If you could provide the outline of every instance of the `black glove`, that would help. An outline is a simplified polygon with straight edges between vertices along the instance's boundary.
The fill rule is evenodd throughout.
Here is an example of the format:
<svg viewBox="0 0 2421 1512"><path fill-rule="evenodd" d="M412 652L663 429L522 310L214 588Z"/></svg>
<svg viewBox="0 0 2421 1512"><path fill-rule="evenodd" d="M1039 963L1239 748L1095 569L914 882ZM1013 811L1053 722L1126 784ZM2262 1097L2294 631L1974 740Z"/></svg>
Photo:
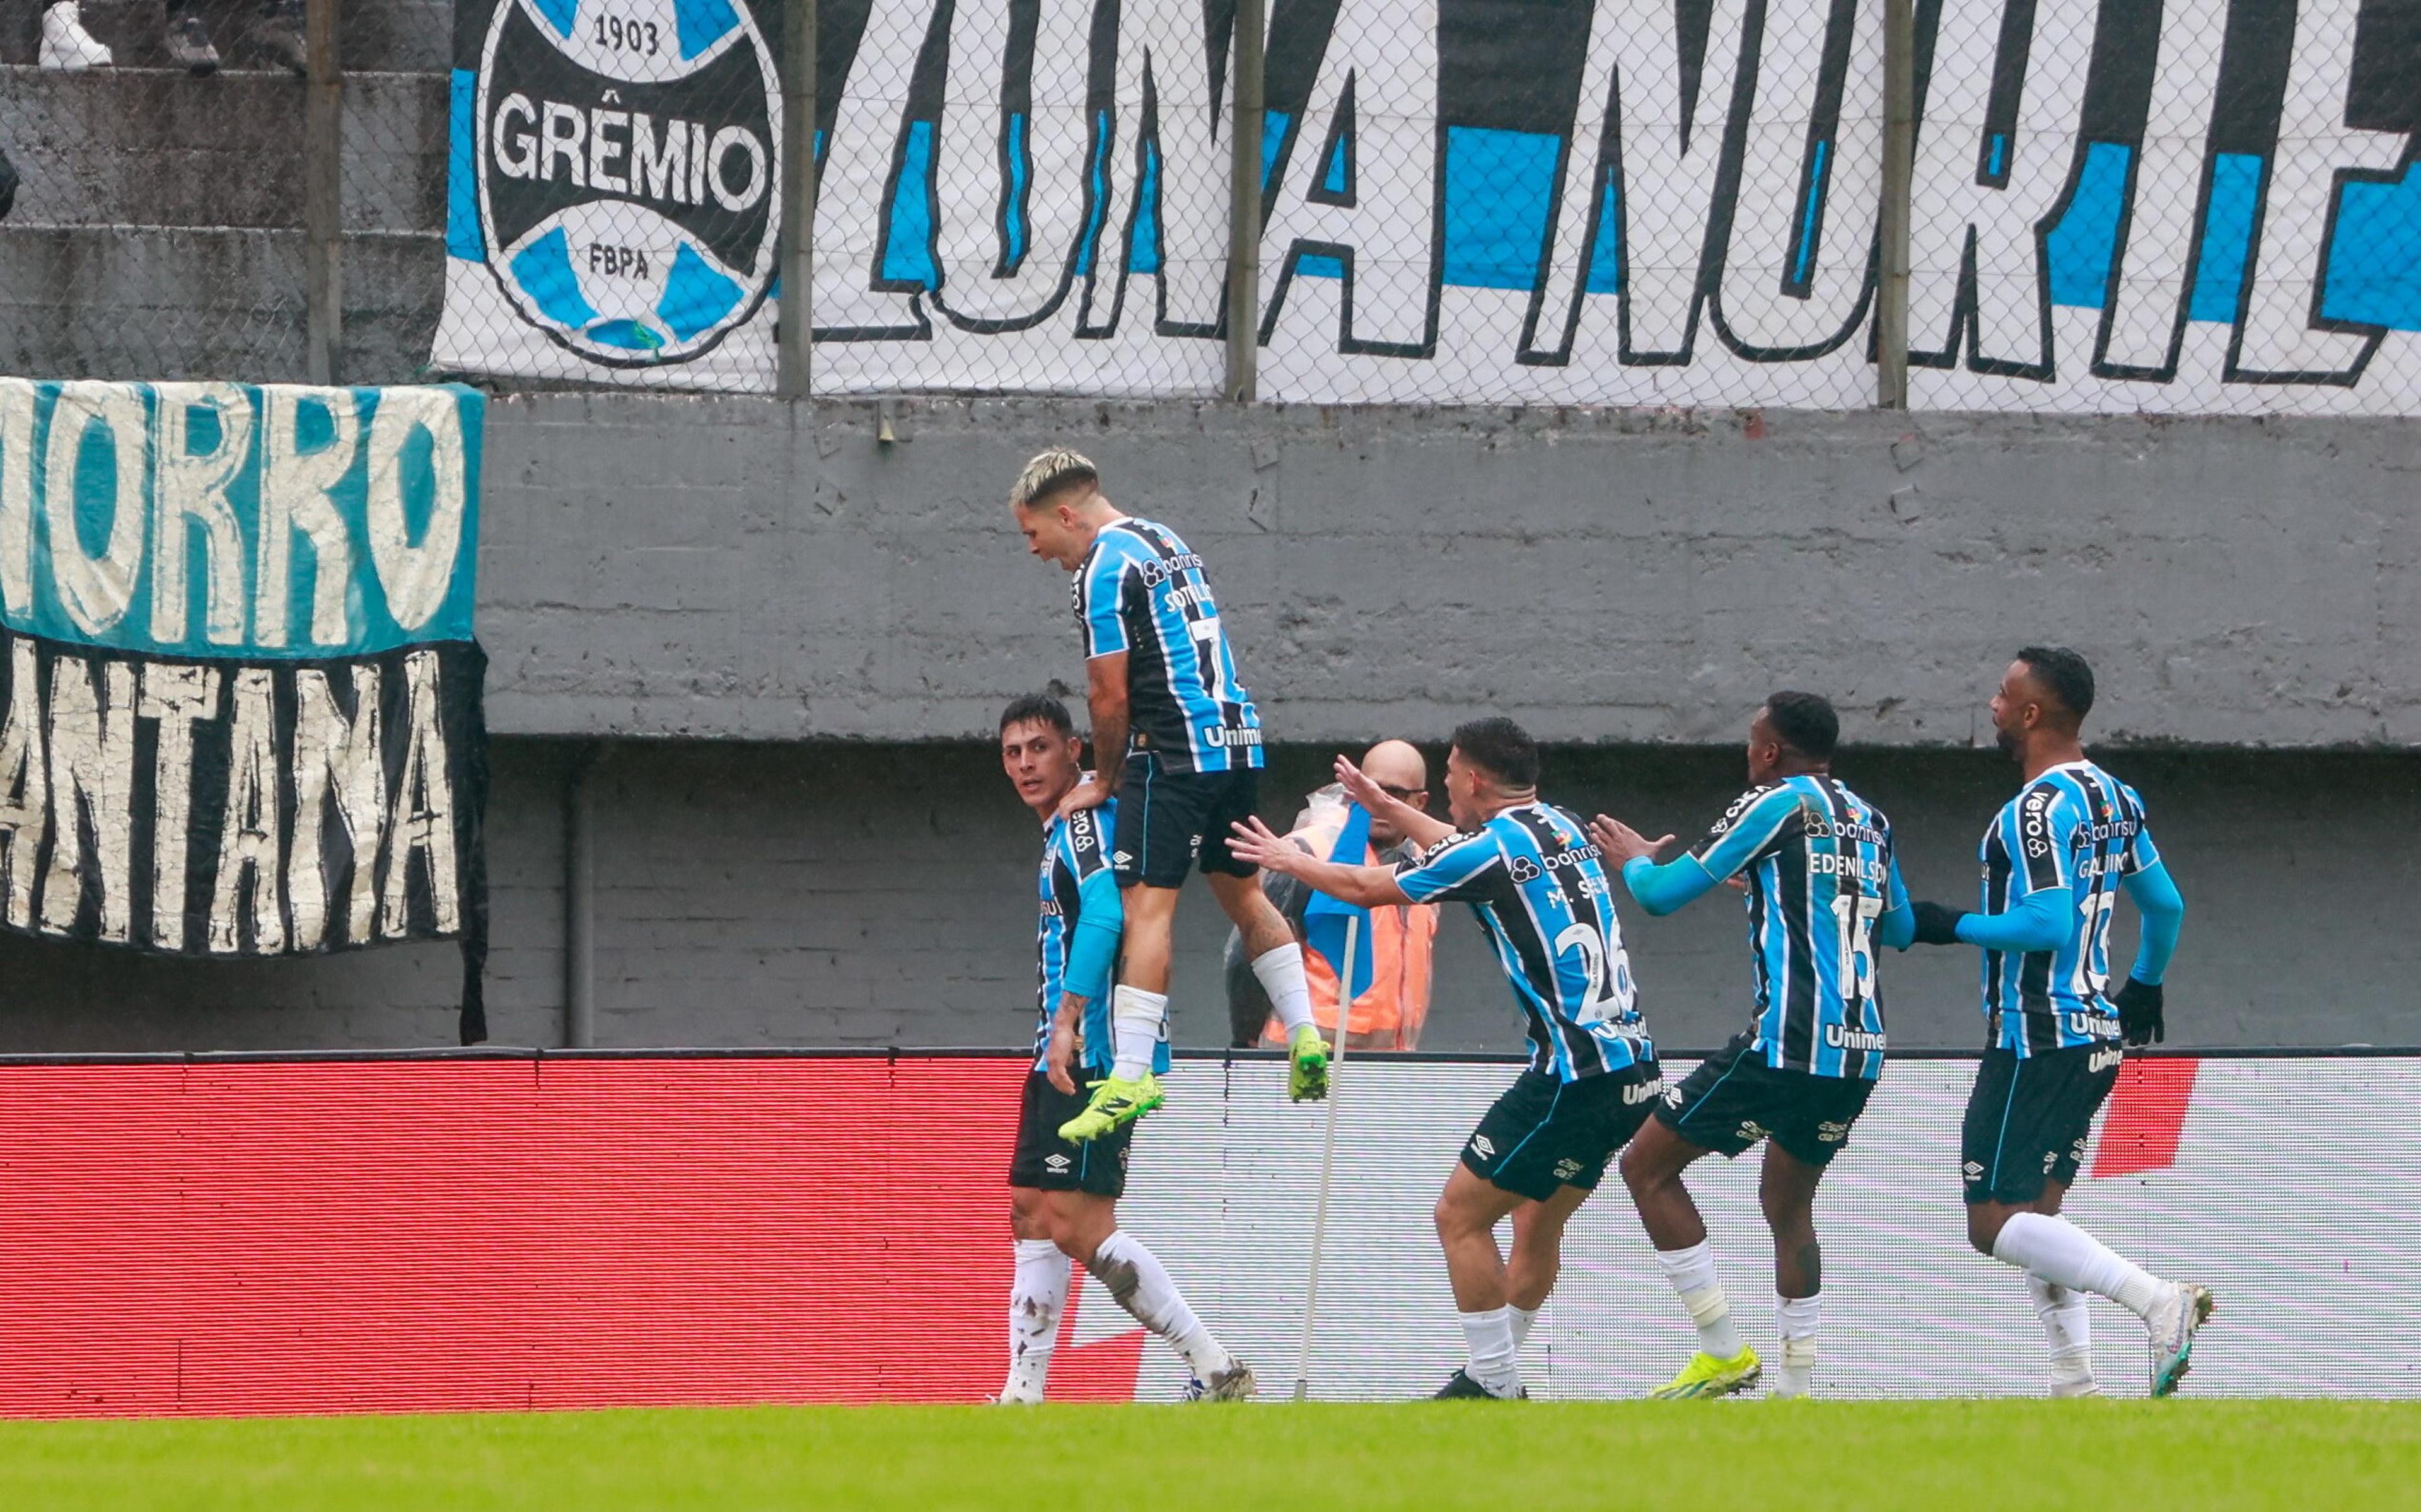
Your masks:
<svg viewBox="0 0 2421 1512"><path fill-rule="evenodd" d="M2165 1041L2163 987L2131 977L2116 997L2115 1005L2120 1020L2123 1042L2130 1046L2140 1046Z"/></svg>
<svg viewBox="0 0 2421 1512"><path fill-rule="evenodd" d="M1918 901L1912 905L1914 920L1913 943L1945 945L1960 943L1957 932L1958 922L1967 916L1967 912L1929 901Z"/></svg>

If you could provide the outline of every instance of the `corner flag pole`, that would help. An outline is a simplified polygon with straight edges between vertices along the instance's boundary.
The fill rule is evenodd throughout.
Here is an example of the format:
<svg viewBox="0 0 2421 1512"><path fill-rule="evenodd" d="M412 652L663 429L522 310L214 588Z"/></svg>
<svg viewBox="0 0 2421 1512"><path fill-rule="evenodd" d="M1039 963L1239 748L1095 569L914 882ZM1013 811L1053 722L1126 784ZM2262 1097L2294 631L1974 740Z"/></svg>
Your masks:
<svg viewBox="0 0 2421 1512"><path fill-rule="evenodd" d="M1342 1064L1347 1047L1360 917L1358 912L1345 917L1344 970L1339 974L1340 992L1336 1040L1330 1063L1325 1130L1317 1204L1310 1250L1304 1328L1292 1399L1299 1402L1307 1399L1312 1354L1315 1341L1322 1253L1330 1200L1337 1129Z"/></svg>

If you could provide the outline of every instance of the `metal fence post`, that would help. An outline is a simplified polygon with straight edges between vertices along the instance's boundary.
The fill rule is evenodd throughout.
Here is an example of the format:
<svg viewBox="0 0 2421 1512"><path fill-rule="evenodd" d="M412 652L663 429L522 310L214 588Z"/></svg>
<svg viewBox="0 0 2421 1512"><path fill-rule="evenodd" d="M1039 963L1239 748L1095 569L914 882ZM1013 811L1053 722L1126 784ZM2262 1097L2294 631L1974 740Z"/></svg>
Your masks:
<svg viewBox="0 0 2421 1512"><path fill-rule="evenodd" d="M1908 405L1908 326L1913 168L1914 125L1913 26L1912 0L1884 0L1883 58L1885 119L1880 215L1881 262L1876 320L1878 407L1903 411Z"/></svg>
<svg viewBox="0 0 2421 1512"><path fill-rule="evenodd" d="M810 303L812 285L812 240L817 185L815 142L818 116L818 0L784 0L784 20L782 179L783 219L778 257L780 297L777 314L778 395L789 398L804 397L810 391L812 332Z"/></svg>
<svg viewBox="0 0 2421 1512"><path fill-rule="evenodd" d="M1257 397L1258 301L1258 265L1262 219L1262 178L1266 0L1237 0L1232 56L1234 61L1233 116L1231 119L1231 220L1226 306L1227 320L1224 396L1233 401L1251 401Z"/></svg>
<svg viewBox="0 0 2421 1512"><path fill-rule="evenodd" d="M305 0L306 86L303 151L305 247L306 373L311 383L327 384L338 382L342 366L341 167L342 156L341 122L343 82L338 47L338 0Z"/></svg>

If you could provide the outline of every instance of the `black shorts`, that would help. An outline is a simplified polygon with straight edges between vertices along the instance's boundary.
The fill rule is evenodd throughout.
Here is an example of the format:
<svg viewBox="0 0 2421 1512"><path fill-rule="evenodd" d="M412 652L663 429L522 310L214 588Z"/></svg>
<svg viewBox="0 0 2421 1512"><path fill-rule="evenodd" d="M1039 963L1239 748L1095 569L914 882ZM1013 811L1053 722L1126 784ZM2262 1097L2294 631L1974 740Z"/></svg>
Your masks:
<svg viewBox="0 0 2421 1512"><path fill-rule="evenodd" d="M1816 1167L1826 1166L1847 1142L1851 1127L1864 1110L1876 1084L1872 1079L1821 1076L1807 1071L1772 1068L1751 1035L1742 1034L1697 1066L1656 1108L1656 1117L1683 1140L1732 1159L1767 1137L1792 1157Z"/></svg>
<svg viewBox="0 0 2421 1512"><path fill-rule="evenodd" d="M1567 1083L1527 1068L1490 1109L1460 1153L1462 1165L1502 1190L1541 1202L1554 1196L1561 1185L1594 1191L1609 1162L1643 1123L1663 1089L1661 1069L1652 1063Z"/></svg>
<svg viewBox="0 0 2421 1512"><path fill-rule="evenodd" d="M1008 1176L1008 1186L1087 1193L1116 1199L1123 1196L1134 1124L1130 1123L1084 1145L1060 1139L1057 1128L1083 1111L1088 1099L1081 1079L1075 1094L1061 1094L1039 1070L1030 1072L1024 1084L1015 1146Z"/></svg>
<svg viewBox="0 0 2421 1512"><path fill-rule="evenodd" d="M1212 773L1172 771L1155 752L1141 749L1128 754L1120 782L1112 865L1121 884L1176 888L1198 862L1201 872L1250 878L1257 869L1236 859L1228 850L1229 825L1253 815L1257 806L1259 772L1255 768Z"/></svg>
<svg viewBox="0 0 2421 1512"><path fill-rule="evenodd" d="M2091 1123L2115 1085L2124 1056L2119 1042L2035 1052L2025 1059L2004 1048L1986 1050L1962 1123L1961 1161L1966 1203L2029 1204L2040 1196L2046 1181L2072 1185L2086 1152Z"/></svg>

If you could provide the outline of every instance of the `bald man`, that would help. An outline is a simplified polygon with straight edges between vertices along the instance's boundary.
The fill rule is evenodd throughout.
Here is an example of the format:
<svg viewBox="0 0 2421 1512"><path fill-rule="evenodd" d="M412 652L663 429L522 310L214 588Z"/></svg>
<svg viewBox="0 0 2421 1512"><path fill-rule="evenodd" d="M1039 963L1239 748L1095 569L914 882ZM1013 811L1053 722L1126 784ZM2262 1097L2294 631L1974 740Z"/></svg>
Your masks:
<svg viewBox="0 0 2421 1512"><path fill-rule="evenodd" d="M1416 1048L1429 1005L1432 948L1438 919L1437 904L1400 904L1372 910L1373 969L1371 986L1354 1000L1346 1024L1351 1050L1411 1051ZM1233 1045L1242 1049L1263 1043L1284 1049L1287 1039L1245 956L1240 933L1231 930L1225 959ZM1359 765L1387 794L1424 811L1429 803L1428 769L1418 750L1407 740L1387 740L1370 748ZM1323 861L1331 856L1347 814L1347 800L1340 786L1333 784L1311 794L1288 838ZM1314 951L1304 954L1316 1024L1333 1043L1336 1033L1338 987L1334 972ZM1260 886L1299 938L1311 889L1293 877L1264 870ZM1418 849L1388 819L1373 814L1367 865L1391 864L1414 857Z"/></svg>

